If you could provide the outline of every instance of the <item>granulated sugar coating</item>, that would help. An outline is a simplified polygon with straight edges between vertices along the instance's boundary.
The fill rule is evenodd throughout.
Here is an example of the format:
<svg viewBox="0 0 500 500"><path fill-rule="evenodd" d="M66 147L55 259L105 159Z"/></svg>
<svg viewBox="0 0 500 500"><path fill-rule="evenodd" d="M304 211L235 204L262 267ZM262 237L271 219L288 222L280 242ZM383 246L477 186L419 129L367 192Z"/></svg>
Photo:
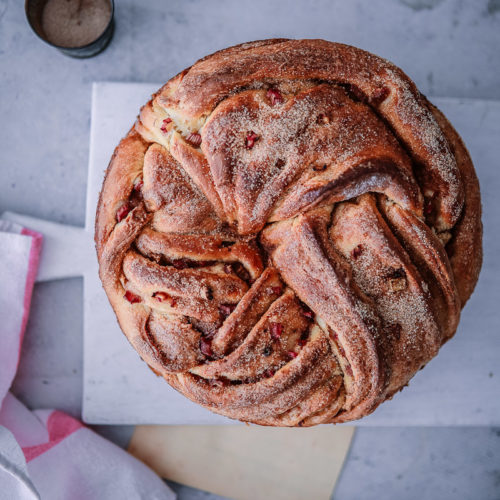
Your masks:
<svg viewBox="0 0 500 500"><path fill-rule="evenodd" d="M172 79L142 108L138 121L116 150L108 169L97 212L96 242L102 282L126 337L151 368L187 397L217 414L262 425L301 426L350 421L363 417L407 385L412 376L437 354L442 344L454 335L462 308L476 284L481 262L481 232L479 187L468 153L448 121L424 98L403 72L387 61L353 47L317 40L266 40L233 47L206 57Z"/></svg>
<svg viewBox="0 0 500 500"><path fill-rule="evenodd" d="M41 21L43 31L48 41L57 46L68 48L82 47L96 40L105 30L109 22L111 15L111 4L109 0L47 0L46 4L43 10Z"/></svg>

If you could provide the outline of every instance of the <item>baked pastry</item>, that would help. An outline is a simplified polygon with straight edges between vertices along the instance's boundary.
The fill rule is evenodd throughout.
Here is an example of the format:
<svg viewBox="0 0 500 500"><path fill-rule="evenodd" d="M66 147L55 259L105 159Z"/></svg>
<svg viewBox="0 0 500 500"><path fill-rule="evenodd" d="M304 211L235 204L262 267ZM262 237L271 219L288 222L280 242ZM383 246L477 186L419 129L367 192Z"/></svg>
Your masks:
<svg viewBox="0 0 500 500"><path fill-rule="evenodd" d="M107 171L98 206L95 238L102 282L125 336L149 366L188 398L217 413L244 421L276 426L302 426L349 421L363 417L407 384L410 378L429 361L456 331L460 312L475 287L481 264L481 207L478 181L468 152L453 127L399 68L372 54L350 46L318 40L273 39L249 43L222 50L195 63L165 84L142 109L138 120L115 151Z"/></svg>

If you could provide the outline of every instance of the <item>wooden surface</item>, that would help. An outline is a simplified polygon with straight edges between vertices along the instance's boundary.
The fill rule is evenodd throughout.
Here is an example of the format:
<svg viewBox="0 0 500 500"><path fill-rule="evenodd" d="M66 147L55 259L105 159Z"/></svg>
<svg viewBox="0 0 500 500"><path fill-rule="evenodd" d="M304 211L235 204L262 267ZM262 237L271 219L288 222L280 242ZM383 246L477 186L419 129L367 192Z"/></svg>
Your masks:
<svg viewBox="0 0 500 500"><path fill-rule="evenodd" d="M128 450L163 477L226 497L241 500L270 499L275 500L301 500L305 499L326 500L330 497L348 451L355 427L343 426L326 426L298 429L280 429L252 426L137 426L133 435Z"/></svg>

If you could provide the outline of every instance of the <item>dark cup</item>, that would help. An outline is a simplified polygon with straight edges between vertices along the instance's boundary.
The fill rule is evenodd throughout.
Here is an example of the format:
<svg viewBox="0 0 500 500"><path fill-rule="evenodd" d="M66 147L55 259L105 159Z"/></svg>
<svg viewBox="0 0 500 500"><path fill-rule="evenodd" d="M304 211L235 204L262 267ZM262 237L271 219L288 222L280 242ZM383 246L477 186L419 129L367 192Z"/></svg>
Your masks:
<svg viewBox="0 0 500 500"><path fill-rule="evenodd" d="M41 21L43 9L48 0L25 0L25 10L28 22L32 29L39 38L49 45L56 48L66 55L76 58L87 58L95 56L104 50L108 45L112 38L114 30L114 0L109 0L111 7L111 12L110 19L106 27L102 33L97 39L83 46L75 47L64 47L56 45L48 40L43 30Z"/></svg>

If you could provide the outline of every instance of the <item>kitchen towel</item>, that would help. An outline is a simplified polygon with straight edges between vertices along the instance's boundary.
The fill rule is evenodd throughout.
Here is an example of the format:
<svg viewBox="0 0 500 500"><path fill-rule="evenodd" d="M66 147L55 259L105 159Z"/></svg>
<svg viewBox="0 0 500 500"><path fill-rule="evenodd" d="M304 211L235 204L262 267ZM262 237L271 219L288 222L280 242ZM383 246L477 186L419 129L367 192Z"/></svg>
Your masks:
<svg viewBox="0 0 500 500"><path fill-rule="evenodd" d="M57 410L46 410L30 411L8 391L16 372L21 352L22 340L28 317L33 286L37 270L42 241L42 235L0 218L0 499L72 499L76 500L111 499L174 499L175 495L153 471L124 451L87 428L79 421Z"/></svg>

